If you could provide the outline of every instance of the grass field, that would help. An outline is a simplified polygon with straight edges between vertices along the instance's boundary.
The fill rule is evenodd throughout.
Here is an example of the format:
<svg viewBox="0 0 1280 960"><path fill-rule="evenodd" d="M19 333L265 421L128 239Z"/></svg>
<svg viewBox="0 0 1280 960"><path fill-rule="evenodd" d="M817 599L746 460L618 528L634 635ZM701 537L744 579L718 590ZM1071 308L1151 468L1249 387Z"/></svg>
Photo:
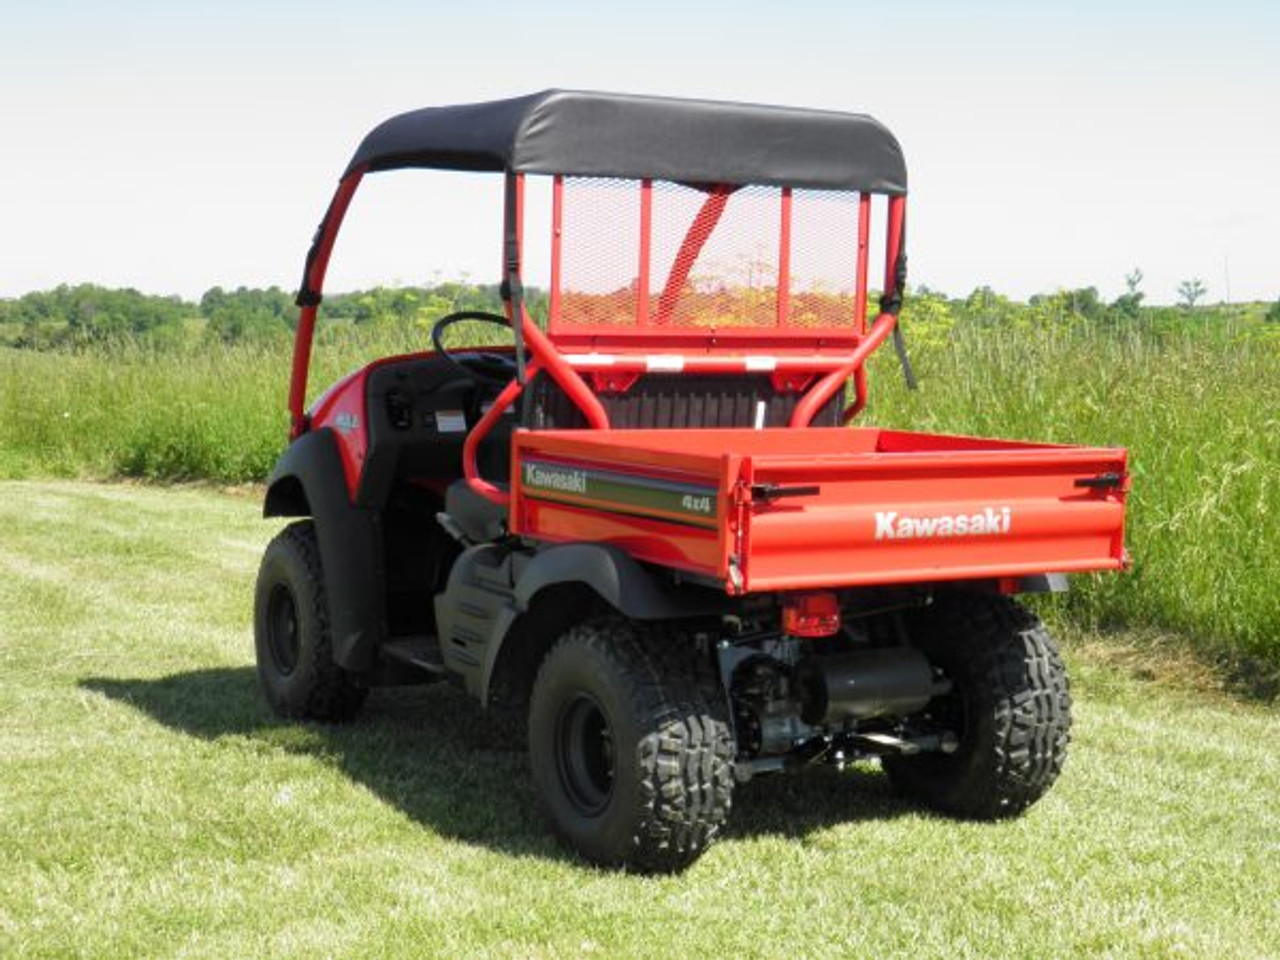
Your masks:
<svg viewBox="0 0 1280 960"><path fill-rule="evenodd" d="M586 869L555 844L536 810L522 752L500 739L461 696L446 688L377 693L360 723L341 729L271 720L254 689L249 614L253 575L271 525L258 519L256 500L203 491L65 482L0 482L0 956L543 956L1272 957L1280 954L1280 712L1187 688L1184 680L1141 681L1113 662L1124 645L1073 635L1067 649L1077 697L1076 733L1066 774L1047 798L1022 819L997 825L952 823L899 803L876 770L757 782L738 792L730 835L682 877L649 879Z"/></svg>
<svg viewBox="0 0 1280 960"><path fill-rule="evenodd" d="M1153 337L1135 329L1092 334L1080 331L964 332L950 349L921 353L921 391L905 392L888 356L882 356L870 420L912 428L1129 448L1133 492L1128 502L1128 546L1135 564L1129 575L1077 578L1066 611L1080 624L1100 628L1148 626L1179 632L1203 653L1226 662L1242 655L1253 662L1243 668L1258 680L1260 663L1271 697L1280 691L1280 536L1280 349L1273 343L1208 336Z"/></svg>
<svg viewBox="0 0 1280 960"><path fill-rule="evenodd" d="M874 359L872 402L863 422L926 430L1129 447L1133 480L1128 541L1135 569L1124 577L1080 578L1062 613L1088 629L1151 628L1244 678L1266 698L1280 691L1280 497L1280 341L1188 321L1181 327L1153 330L1140 327L958 328L946 339L921 337L914 350L923 388L906 393L890 350ZM0 476L137 477L161 481L202 479L234 483L264 479L284 443L288 344L215 346L197 351L155 350L135 345L65 355L0 349ZM371 357L422 349L425 333L405 326L376 326L373 331L330 329L317 345L312 393Z"/></svg>

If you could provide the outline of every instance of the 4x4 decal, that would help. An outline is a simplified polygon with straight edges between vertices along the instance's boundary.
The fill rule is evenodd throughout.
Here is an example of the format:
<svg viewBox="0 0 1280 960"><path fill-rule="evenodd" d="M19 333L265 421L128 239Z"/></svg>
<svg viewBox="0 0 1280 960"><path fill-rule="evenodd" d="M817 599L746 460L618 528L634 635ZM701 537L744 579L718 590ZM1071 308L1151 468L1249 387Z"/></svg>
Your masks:
<svg viewBox="0 0 1280 960"><path fill-rule="evenodd" d="M715 524L717 498L715 488L707 485L684 483L608 469L574 465L536 459L525 459L521 467L521 478L524 495L531 498L587 503L594 507L644 515L662 516L702 526L711 526Z"/></svg>

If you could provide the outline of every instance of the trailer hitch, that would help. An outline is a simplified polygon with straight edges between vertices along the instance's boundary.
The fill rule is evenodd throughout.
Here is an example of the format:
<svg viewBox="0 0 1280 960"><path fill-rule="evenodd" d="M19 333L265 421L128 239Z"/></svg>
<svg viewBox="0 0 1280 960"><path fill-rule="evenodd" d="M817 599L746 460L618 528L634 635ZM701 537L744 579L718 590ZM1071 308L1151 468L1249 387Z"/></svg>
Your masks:
<svg viewBox="0 0 1280 960"><path fill-rule="evenodd" d="M951 731L938 732L906 737L886 732L866 732L849 734L846 738L847 742L865 752L880 755L916 755L921 753L936 752L946 754L954 754L959 748L959 737Z"/></svg>
<svg viewBox="0 0 1280 960"><path fill-rule="evenodd" d="M889 756L914 756L931 753L950 755L959 751L960 739L955 732L947 730L913 735L901 735L885 732L854 732L820 735L800 743L790 753L737 759L733 769L736 782L744 783L762 775L797 772L820 763L828 763L842 770L852 760Z"/></svg>

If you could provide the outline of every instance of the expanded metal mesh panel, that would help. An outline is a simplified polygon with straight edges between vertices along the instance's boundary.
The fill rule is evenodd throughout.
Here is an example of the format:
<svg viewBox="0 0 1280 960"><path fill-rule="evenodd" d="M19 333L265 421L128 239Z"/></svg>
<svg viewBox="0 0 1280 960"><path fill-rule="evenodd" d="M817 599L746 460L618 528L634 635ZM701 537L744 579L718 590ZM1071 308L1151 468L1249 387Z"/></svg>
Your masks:
<svg viewBox="0 0 1280 960"><path fill-rule="evenodd" d="M856 323L856 293L858 238L859 196L853 193L796 190L792 202L790 294L789 323L794 326L812 328L848 327Z"/></svg>
<svg viewBox="0 0 1280 960"><path fill-rule="evenodd" d="M611 327L621 329L770 329L780 326L852 329L855 323L858 217L857 194L795 190L788 219L782 190L776 187L700 188L664 182L653 183L647 210L643 185L637 181L568 178L564 181L561 214L558 311L552 328ZM789 296L779 303L780 278L786 280ZM784 247L783 237L788 228L791 242Z"/></svg>
<svg viewBox="0 0 1280 960"><path fill-rule="evenodd" d="M779 268L780 188L748 187L731 192L706 191L669 183L654 185L650 322L685 327L770 327L776 325Z"/></svg>
<svg viewBox="0 0 1280 960"><path fill-rule="evenodd" d="M635 325L637 317L637 300L640 241L640 184L634 181L574 178L565 180L561 228L560 323L579 325Z"/></svg>

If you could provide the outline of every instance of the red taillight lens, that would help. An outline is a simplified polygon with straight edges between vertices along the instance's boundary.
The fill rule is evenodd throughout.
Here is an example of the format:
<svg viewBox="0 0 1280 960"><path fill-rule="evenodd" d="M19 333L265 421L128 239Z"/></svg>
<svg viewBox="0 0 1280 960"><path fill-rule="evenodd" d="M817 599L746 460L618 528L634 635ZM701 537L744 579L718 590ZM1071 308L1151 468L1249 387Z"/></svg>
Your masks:
<svg viewBox="0 0 1280 960"><path fill-rule="evenodd" d="M783 601L782 622L784 633L790 636L812 638L831 636L839 631L841 623L838 595L831 592L812 592L788 595Z"/></svg>

